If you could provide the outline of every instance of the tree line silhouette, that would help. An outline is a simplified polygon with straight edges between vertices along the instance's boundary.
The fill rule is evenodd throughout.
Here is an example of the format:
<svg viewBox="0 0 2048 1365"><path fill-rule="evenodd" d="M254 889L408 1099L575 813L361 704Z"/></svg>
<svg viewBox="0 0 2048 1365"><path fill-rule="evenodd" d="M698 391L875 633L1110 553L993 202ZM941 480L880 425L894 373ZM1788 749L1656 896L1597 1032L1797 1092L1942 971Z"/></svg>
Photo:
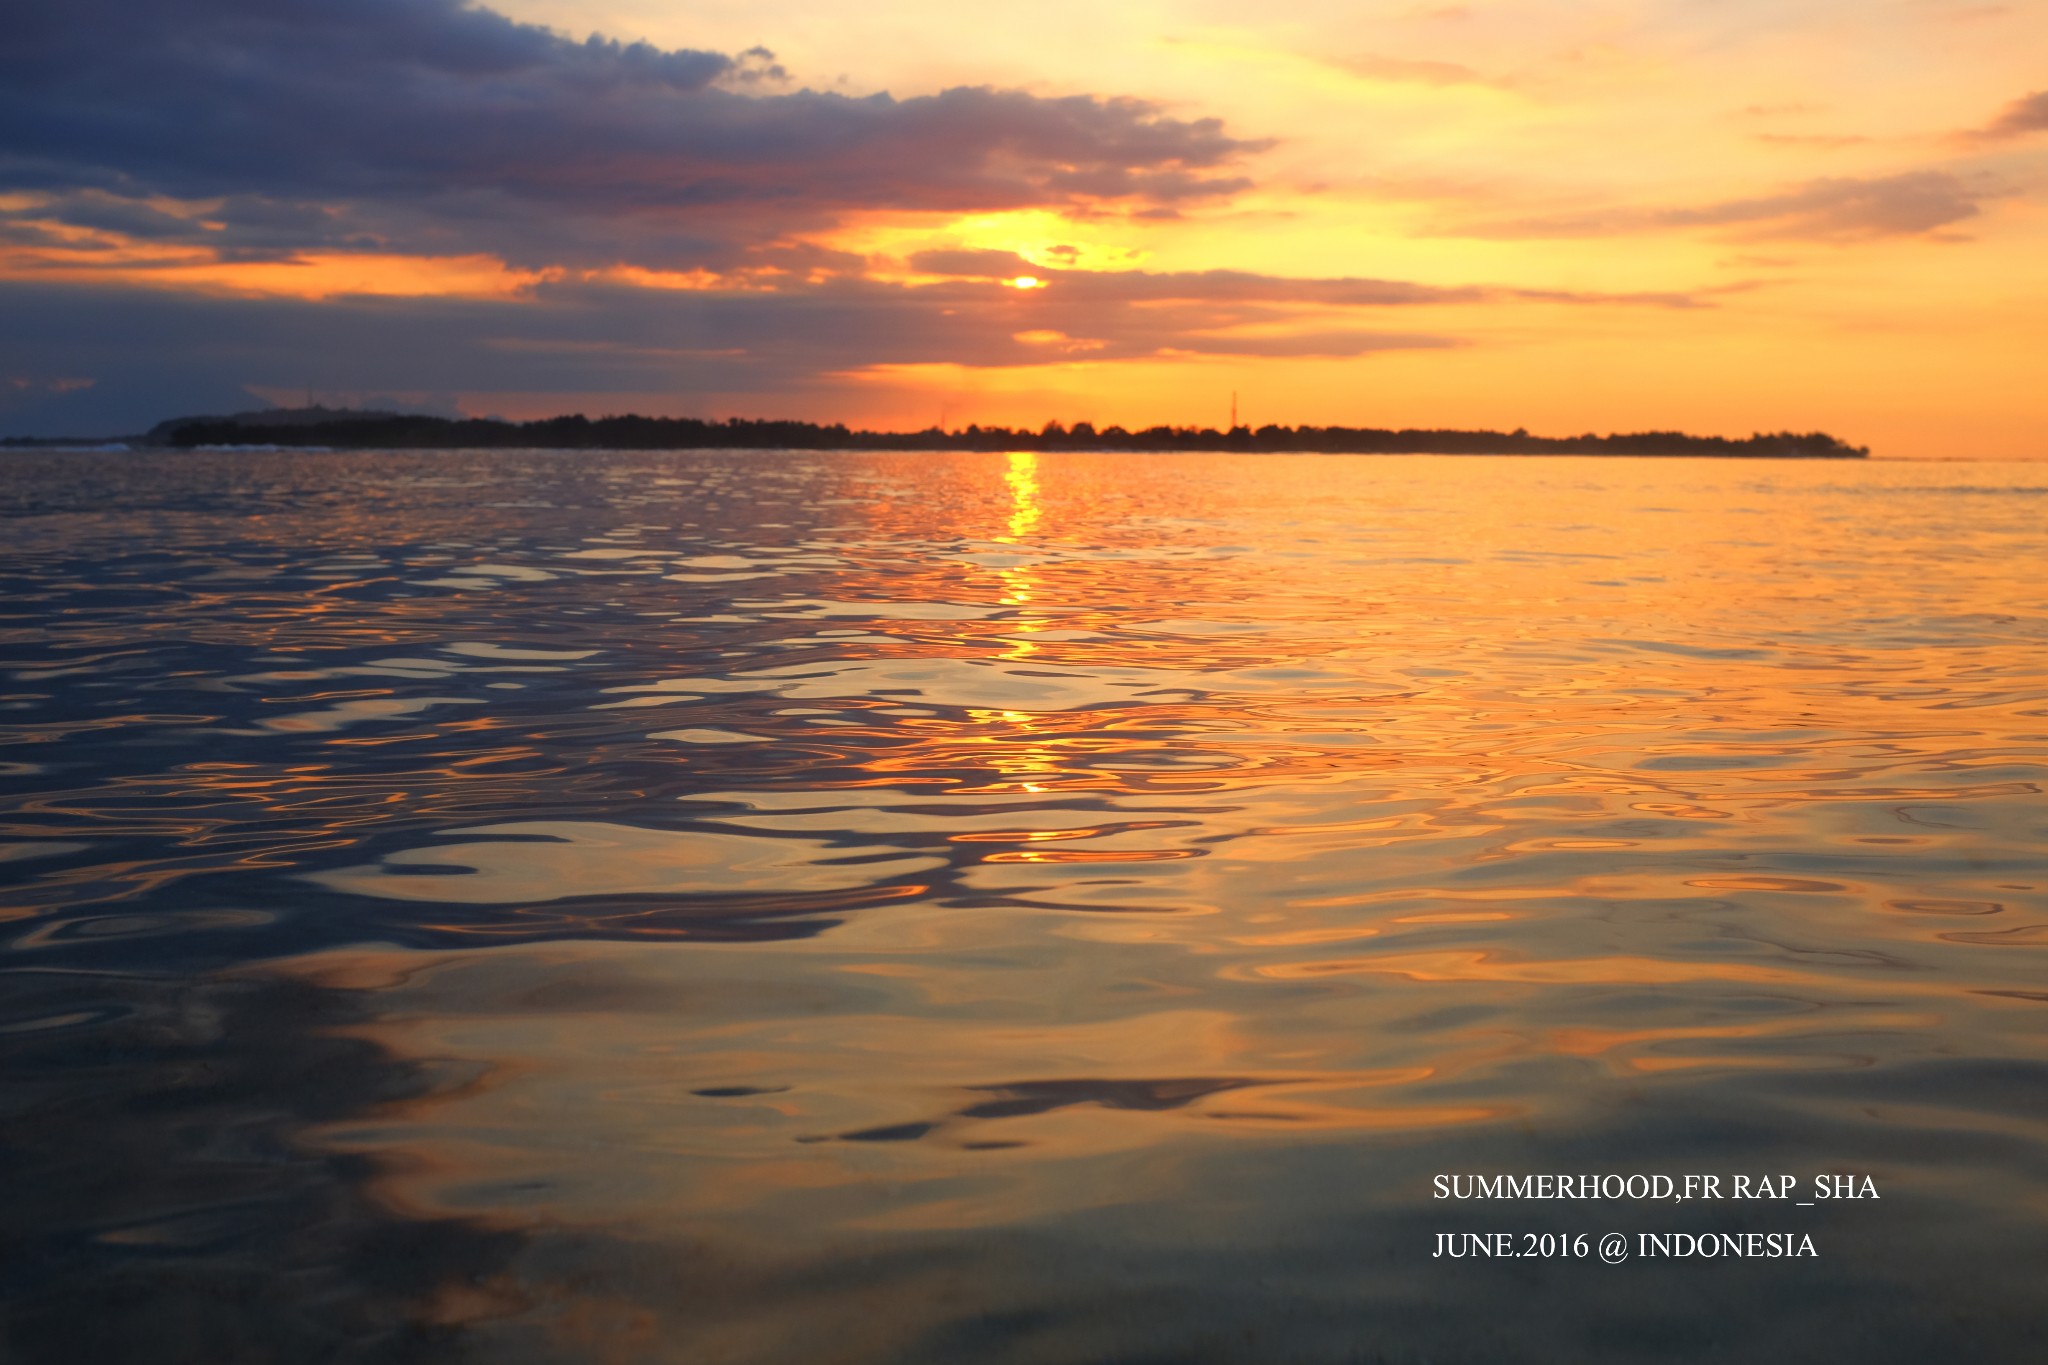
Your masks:
<svg viewBox="0 0 2048 1365"><path fill-rule="evenodd" d="M264 445L356 449L552 448L567 449L787 449L1337 453L1552 454L1861 458L1870 452L1825 433L1763 432L1739 439L1668 431L1549 437L1516 431L1285 426L1210 428L1159 425L1134 431L1115 425L1098 430L1090 422L1048 423L1038 431L972 425L957 431L876 432L793 420L561 416L525 422L369 413L266 423L260 413L227 418L188 418L163 424L151 433L152 440L175 447Z"/></svg>

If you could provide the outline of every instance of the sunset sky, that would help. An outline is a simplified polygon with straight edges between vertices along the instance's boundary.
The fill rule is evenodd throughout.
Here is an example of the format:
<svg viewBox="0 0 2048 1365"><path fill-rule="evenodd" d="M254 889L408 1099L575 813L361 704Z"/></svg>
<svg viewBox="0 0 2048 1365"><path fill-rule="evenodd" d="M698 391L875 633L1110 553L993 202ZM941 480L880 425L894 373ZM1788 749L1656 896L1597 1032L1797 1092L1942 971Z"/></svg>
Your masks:
<svg viewBox="0 0 2048 1365"><path fill-rule="evenodd" d="M842 419L864 426L1225 423L1234 391L1246 422L1725 433L1822 428L1891 456L2048 456L2048 5L1947 0L1528 0L1046 1L1002 10L931 0L852 5L814 0L296 0L25 0L0 45L0 434L120 434L173 415L318 400L525 418L569 411Z"/></svg>

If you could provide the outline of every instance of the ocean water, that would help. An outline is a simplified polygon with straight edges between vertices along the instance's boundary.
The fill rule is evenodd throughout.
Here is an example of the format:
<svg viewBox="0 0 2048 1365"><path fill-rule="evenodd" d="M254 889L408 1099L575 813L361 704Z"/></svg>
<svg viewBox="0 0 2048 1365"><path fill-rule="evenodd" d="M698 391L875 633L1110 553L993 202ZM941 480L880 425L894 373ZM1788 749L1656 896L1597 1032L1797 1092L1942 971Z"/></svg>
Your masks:
<svg viewBox="0 0 2048 1365"><path fill-rule="evenodd" d="M1235 456L92 452L0 459L2 780L0 1358L25 1361L970 1362L2043 1360L2048 1335L2048 471L2026 464ZM1438 1199L1436 1176L1547 1174L1796 1177L1785 1198ZM1810 1237L1813 1256L1657 1255L1672 1234ZM1502 1233L1554 1256L1440 1256L1447 1235ZM1619 1265L1570 1248L1614 1232L1631 1252ZM1876 1197L1816 1199L1816 1175Z"/></svg>

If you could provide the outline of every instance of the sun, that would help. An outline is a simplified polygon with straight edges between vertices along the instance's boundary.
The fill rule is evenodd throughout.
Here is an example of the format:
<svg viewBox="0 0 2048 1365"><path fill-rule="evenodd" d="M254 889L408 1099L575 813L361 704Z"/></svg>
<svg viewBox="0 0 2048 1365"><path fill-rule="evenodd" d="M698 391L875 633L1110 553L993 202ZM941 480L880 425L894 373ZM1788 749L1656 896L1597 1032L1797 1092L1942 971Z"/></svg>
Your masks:
<svg viewBox="0 0 2048 1365"><path fill-rule="evenodd" d="M1021 290L1029 290L1042 288L1046 287L1046 282L1038 277L1027 275L1021 275L1004 282L1010 287Z"/></svg>

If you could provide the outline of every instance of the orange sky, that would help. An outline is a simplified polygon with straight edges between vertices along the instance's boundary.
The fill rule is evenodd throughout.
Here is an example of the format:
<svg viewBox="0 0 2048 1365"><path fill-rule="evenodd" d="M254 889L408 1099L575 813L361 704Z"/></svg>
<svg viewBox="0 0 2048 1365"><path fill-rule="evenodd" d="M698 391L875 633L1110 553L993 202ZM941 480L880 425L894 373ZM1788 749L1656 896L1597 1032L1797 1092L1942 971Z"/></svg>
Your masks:
<svg viewBox="0 0 2048 1365"><path fill-rule="evenodd" d="M433 399L445 407L526 417L568 408L843 418L870 425L1225 422L1234 391L1246 422L1518 427L1554 434L1670 426L1705 432L1823 428L1889 456L2048 456L2048 387L2036 378L2048 291L2048 95L2048 8L1938 0L1545 0L1238 5L1178 0L1108 6L1049 0L1007 19L939 0L842 7L809 0L500 0L500 13L559 31L717 53L772 49L724 87L763 108L805 89L904 101L967 85L1026 92L1044 109L1070 97L1146 100L1181 127L1215 119L1235 149L1196 167L1210 189L1123 192L1092 171L1053 164L1043 202L974 203L979 188L823 195L805 214L716 222L741 255L614 249L582 225L574 249L521 240L511 249L444 218L432 233L387 229L268 255L136 237L38 186L0 187L17 236L0 244L0 279L92 289L317 300L488 299L506 307L566 294L710 308L684 337L484 338L501 353L632 351L632 374L465 367L409 386L341 360L222 376L264 395ZM804 314L799 355L764 321L727 334L722 308L837 299L827 322ZM873 300L918 311L918 340L868 353L853 342ZM96 380L88 352L38 365L5 351L16 391ZM150 204L201 225L234 197L180 192L165 177ZM764 203L813 193L816 164L750 190ZM1337 281L1396 282L1437 292L1421 302L1357 296ZM629 204L616 220L644 234L650 213Z"/></svg>

